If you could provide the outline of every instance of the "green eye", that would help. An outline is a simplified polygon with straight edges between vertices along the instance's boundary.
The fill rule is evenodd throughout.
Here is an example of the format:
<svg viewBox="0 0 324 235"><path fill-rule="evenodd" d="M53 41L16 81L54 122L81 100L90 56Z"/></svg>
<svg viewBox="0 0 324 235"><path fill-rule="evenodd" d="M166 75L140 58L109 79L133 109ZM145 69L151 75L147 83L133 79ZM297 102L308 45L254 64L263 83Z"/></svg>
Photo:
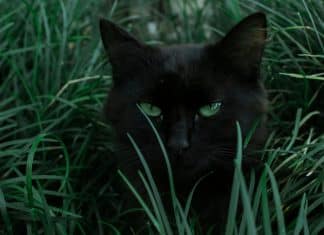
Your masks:
<svg viewBox="0 0 324 235"><path fill-rule="evenodd" d="M219 111L221 107L221 102L216 102L214 103L213 103L203 106L199 109L199 114L204 117L210 117L216 115Z"/></svg>
<svg viewBox="0 0 324 235"><path fill-rule="evenodd" d="M139 105L144 112L149 116L153 117L157 117L161 115L161 111L162 112L160 108L149 103L148 103L143 102L139 103Z"/></svg>

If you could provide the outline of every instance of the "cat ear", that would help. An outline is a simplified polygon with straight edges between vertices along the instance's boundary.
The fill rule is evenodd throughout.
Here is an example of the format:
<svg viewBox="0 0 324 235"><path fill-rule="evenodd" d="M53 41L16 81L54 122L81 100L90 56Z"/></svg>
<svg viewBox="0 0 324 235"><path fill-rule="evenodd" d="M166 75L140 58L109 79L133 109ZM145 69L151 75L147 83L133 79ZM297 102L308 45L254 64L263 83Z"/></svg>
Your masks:
<svg viewBox="0 0 324 235"><path fill-rule="evenodd" d="M144 60L147 47L136 39L130 34L115 24L108 20L101 19L99 24L102 41L105 49L108 55L109 60L112 66L114 75L114 80L116 80L116 77L120 77L124 72L131 71L136 72L133 70L139 69Z"/></svg>
<svg viewBox="0 0 324 235"><path fill-rule="evenodd" d="M109 56L113 56L114 52L122 47L122 46L127 45L132 45L135 47L139 47L140 45L139 41L127 32L112 22L108 20L104 19L100 19L99 25L100 29L101 36L103 43L104 46Z"/></svg>
<svg viewBox="0 0 324 235"><path fill-rule="evenodd" d="M251 78L255 78L259 77L259 69L267 35L266 28L266 16L262 13L256 13L247 17L237 24L220 42L219 47L222 53L222 57L227 58L227 62L233 65L240 72L245 76Z"/></svg>

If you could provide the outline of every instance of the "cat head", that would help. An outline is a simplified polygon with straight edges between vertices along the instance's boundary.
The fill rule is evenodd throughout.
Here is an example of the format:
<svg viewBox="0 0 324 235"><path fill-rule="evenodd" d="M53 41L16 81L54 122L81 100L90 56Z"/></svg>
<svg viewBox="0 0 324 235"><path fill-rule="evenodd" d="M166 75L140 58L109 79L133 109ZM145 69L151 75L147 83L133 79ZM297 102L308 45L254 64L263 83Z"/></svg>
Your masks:
<svg viewBox="0 0 324 235"><path fill-rule="evenodd" d="M264 14L256 13L244 19L237 25L222 39L218 42L204 45L179 45L158 47L146 45L110 21L100 20L100 29L102 40L112 67L114 85L108 96L104 111L119 135L121 142L127 143L126 133L130 133L150 161L157 164L161 161L160 149L152 130L139 108L152 120L167 148L171 161L178 170L192 174L197 174L218 165L230 164L235 156L237 137L235 123L239 122L242 129L243 137L247 135L256 122L259 123L250 142L251 149L264 141L265 133L266 96L260 77L260 65L266 39L266 19Z"/></svg>

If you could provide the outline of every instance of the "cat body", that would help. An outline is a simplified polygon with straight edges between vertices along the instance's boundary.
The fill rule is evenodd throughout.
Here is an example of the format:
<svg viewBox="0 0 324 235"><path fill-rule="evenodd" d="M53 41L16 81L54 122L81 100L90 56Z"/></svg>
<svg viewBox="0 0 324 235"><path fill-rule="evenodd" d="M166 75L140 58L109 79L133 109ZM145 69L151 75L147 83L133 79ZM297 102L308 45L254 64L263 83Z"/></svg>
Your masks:
<svg viewBox="0 0 324 235"><path fill-rule="evenodd" d="M137 172L142 166L126 134L129 133L141 150L146 159L161 193L167 196L170 189L166 166L160 147L151 128L142 112L149 116L166 146L172 167L176 191L179 198L184 203L196 182L203 177L194 195L192 207L203 227L215 226L217 235L225 223L233 174L233 161L236 151L237 134L236 121L240 124L243 137L247 136L252 127L257 126L245 152L246 156L243 161L243 168L250 169L258 165L259 160L248 156L250 152L261 147L266 135L266 122L267 96L259 76L259 68L266 38L266 19L262 13L256 13L243 20L228 33L223 39L216 43L203 45L148 46L144 44L108 20L100 20L100 29L103 42L112 66L114 85L108 96L104 109L105 115L116 131L120 148L116 153L119 159L119 167L143 197L147 194ZM128 208L134 206L133 196L129 190L125 195L129 202ZM166 198L165 204L171 204Z"/></svg>

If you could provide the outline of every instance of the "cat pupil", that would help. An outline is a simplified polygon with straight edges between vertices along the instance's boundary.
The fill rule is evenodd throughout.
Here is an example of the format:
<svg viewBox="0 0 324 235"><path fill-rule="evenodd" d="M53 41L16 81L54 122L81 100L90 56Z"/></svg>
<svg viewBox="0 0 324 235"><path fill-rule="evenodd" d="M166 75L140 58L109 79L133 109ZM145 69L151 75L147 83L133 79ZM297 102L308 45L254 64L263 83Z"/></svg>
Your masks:
<svg viewBox="0 0 324 235"><path fill-rule="evenodd" d="M221 105L221 103L214 103L210 105L211 109L214 110L218 109Z"/></svg>

